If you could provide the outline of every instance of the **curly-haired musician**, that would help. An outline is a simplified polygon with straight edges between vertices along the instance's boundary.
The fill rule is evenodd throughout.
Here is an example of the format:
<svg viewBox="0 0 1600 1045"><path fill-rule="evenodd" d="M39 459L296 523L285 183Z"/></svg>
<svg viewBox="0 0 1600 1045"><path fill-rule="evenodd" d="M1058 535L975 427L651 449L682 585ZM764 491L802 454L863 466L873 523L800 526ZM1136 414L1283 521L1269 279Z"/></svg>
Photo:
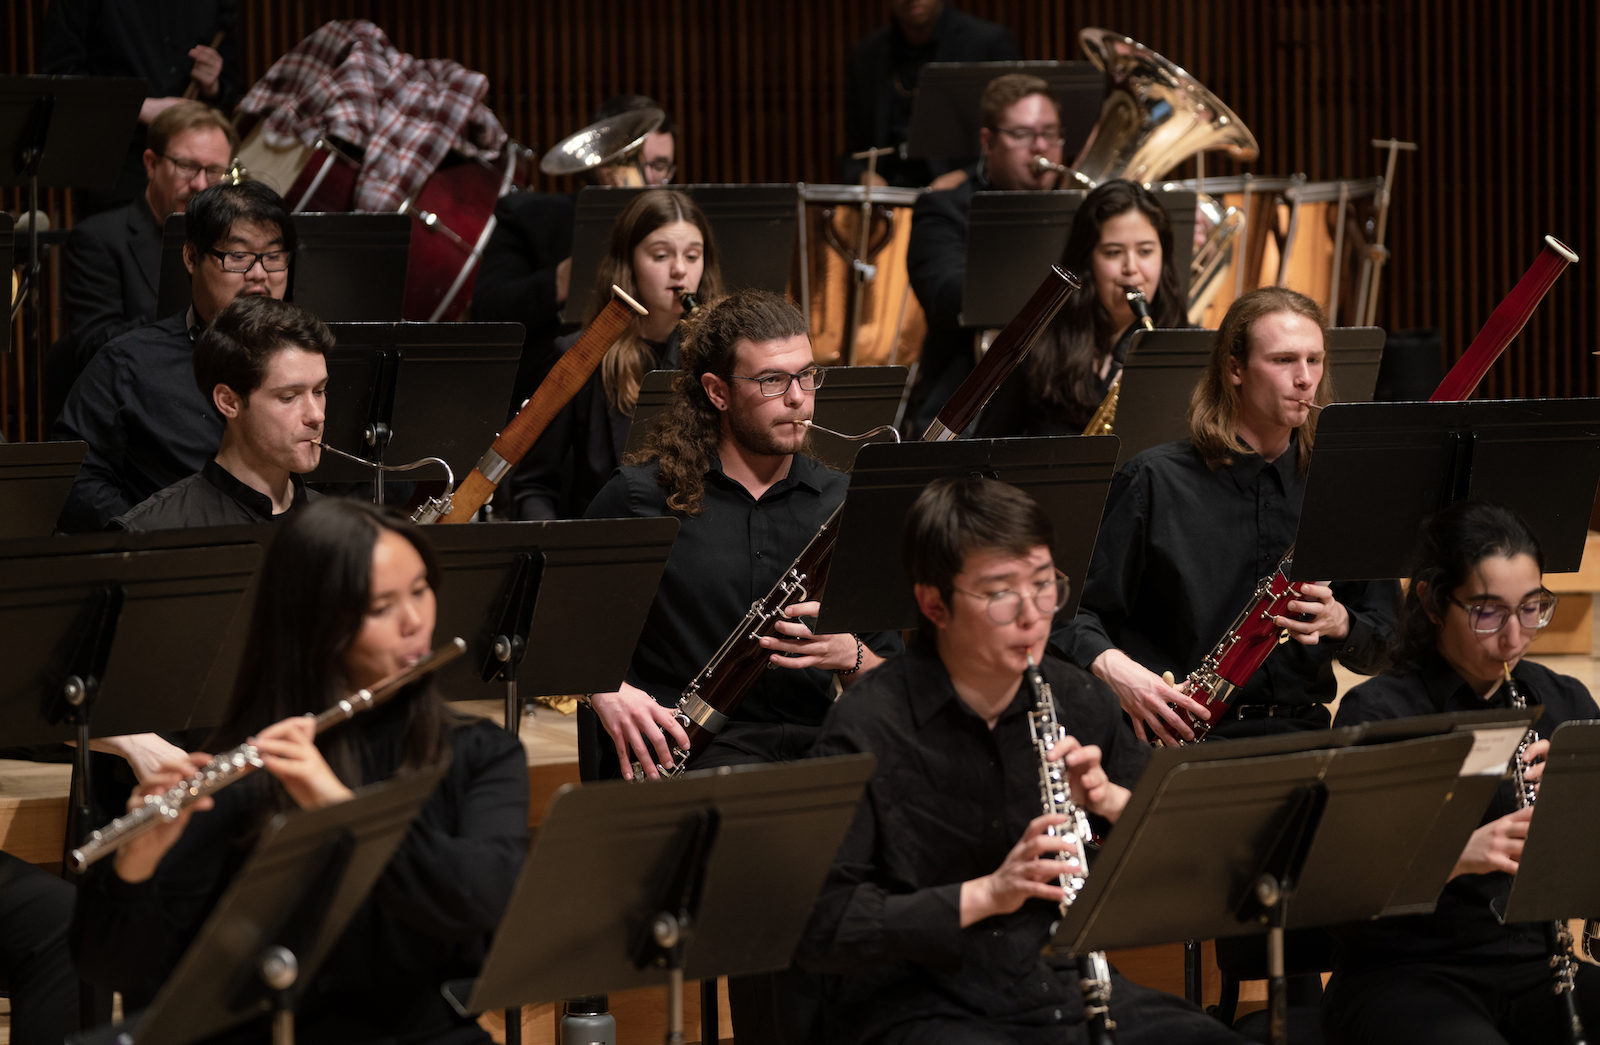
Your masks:
<svg viewBox="0 0 1600 1045"><path fill-rule="evenodd" d="M1103 833L1112 830L1150 753L1125 724L1111 690L1084 670L1044 655L1052 616L1065 601L1067 580L1053 565L1051 521L1027 494L993 479L939 479L924 489L907 518L902 549L921 615L918 642L841 697L825 722L815 755L872 752L877 766L819 897L800 951L801 965L831 975L824 990L828 1042L1002 1045L1084 1042L1084 1011L1074 963L1040 957L1060 912L1063 838L1044 831L1067 821L1063 814L1042 815L1039 755L1029 722L1036 700L1022 679L1030 657L1039 660L1065 738L1051 748L1052 760L1064 760L1073 801ZM1109 1008L1119 1043L1243 1042L1244 1038L1178 997L1132 984L1113 972Z"/></svg>
<svg viewBox="0 0 1600 1045"><path fill-rule="evenodd" d="M322 807L349 799L353 788L450 757L447 773L406 834L372 893L357 912L296 1014L297 1033L312 1041L488 1043L488 1035L449 1007L437 988L445 979L474 975L508 900L528 842L526 756L516 739L485 720L463 718L447 706L429 679L411 684L389 702L318 736L310 716L358 688L370 686L426 655L432 645L438 568L423 531L367 503L329 498L293 515L266 553L250 635L232 701L209 746L224 751L252 737L267 769L188 807L176 822L141 835L92 868L82 884L71 937L82 977L121 992L130 1012L147 1006L200 927L269 817L285 809ZM141 789L159 794L209 759L197 754Z"/></svg>
<svg viewBox="0 0 1600 1045"><path fill-rule="evenodd" d="M1521 808L1509 781L1502 785L1462 853L1433 913L1376 921L1340 932L1335 969L1322 1005L1328 1041L1342 1045L1501 1045L1508 1042L1569 1042L1562 1000L1552 992L1552 942L1544 924L1501 924L1490 903L1505 904L1518 866L1534 807ZM1543 557L1532 531L1511 510L1482 501L1464 501L1437 513L1425 523L1404 604L1392 665L1385 673L1350 690L1341 701L1335 726L1428 714L1512 706L1511 687L1543 711L1534 727L1543 738L1527 746L1525 779L1538 782L1552 731L1565 720L1600 718L1600 709L1582 682L1524 659L1531 641L1549 620L1557 600L1542 584ZM1600 1030L1600 969L1579 963L1574 997L1587 1031Z"/></svg>
<svg viewBox="0 0 1600 1045"><path fill-rule="evenodd" d="M1233 302L1217 334L1208 370L1192 394L1189 438L1153 448L1134 457L1114 477L1077 617L1059 626L1052 640L1074 661L1111 685L1140 735L1153 735L1169 743L1193 735L1179 709L1203 717L1199 704L1160 677L1165 670L1182 680L1224 636L1261 577L1270 574L1295 539L1318 408L1332 401L1323 312L1311 299L1282 287L1255 290ZM1218 731L1223 735L1325 727L1330 717L1325 706L1337 693L1331 658L1366 674L1382 665L1398 595L1393 581L1304 585L1302 598L1289 606L1298 617L1274 620L1296 640L1279 647L1234 700Z"/></svg>

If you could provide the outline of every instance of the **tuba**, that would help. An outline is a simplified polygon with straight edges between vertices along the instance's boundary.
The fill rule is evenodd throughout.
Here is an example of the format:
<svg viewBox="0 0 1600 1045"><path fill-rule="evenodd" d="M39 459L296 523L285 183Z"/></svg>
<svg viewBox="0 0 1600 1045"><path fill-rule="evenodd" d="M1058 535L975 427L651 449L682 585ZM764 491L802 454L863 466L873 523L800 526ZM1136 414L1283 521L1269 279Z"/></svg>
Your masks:
<svg viewBox="0 0 1600 1045"><path fill-rule="evenodd" d="M580 174L603 167L617 167L628 173L628 183L642 186L648 183L638 163L643 144L665 121L665 113L660 109L651 107L626 112L602 120L581 129L551 148L540 161L540 171L553 176Z"/></svg>

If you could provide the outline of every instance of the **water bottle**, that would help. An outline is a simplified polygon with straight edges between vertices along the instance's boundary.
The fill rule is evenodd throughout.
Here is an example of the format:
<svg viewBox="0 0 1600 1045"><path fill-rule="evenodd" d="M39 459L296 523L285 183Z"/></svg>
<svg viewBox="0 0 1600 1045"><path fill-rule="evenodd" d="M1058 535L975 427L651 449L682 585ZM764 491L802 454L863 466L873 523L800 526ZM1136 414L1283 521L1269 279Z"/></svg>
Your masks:
<svg viewBox="0 0 1600 1045"><path fill-rule="evenodd" d="M609 1011L607 995L566 1000L560 1030L560 1045L616 1045L616 1021Z"/></svg>

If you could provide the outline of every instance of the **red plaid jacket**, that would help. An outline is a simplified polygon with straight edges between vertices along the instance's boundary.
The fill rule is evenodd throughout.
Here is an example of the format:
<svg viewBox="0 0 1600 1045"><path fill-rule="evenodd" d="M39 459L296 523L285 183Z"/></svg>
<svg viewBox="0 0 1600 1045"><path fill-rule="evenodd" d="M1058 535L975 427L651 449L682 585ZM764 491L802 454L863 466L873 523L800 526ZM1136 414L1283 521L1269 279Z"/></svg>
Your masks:
<svg viewBox="0 0 1600 1045"><path fill-rule="evenodd" d="M393 211L418 191L452 148L465 155L493 159L508 139L505 130L482 101L488 89L487 77L446 59L420 60L397 51L379 27L365 20L343 20L326 23L278 60L240 103L239 112L265 117L264 134L270 144L298 141L310 146L323 133L340 138L366 150L355 188L355 208L361 211Z"/></svg>

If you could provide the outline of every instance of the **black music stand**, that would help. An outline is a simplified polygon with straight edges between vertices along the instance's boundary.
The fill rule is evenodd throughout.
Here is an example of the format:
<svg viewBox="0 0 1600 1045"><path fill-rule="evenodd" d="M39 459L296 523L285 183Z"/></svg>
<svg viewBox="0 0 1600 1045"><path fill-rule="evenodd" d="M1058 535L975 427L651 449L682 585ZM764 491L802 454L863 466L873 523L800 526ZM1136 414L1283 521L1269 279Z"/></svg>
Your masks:
<svg viewBox="0 0 1600 1045"><path fill-rule="evenodd" d="M148 1009L121 1024L67 1038L75 1045L188 1045L272 1012L274 1045L293 1045L295 1012L317 972L382 873L417 814L449 768L446 763L361 788L351 800L319 809L280 814L269 822L248 861L242 866Z"/></svg>
<svg viewBox="0 0 1600 1045"><path fill-rule="evenodd" d="M1594 798L1600 779L1600 721L1569 721L1555 728L1524 850L1501 920L1508 924L1600 917L1600 881L1593 872L1600 855L1600 825Z"/></svg>
<svg viewBox="0 0 1600 1045"><path fill-rule="evenodd" d="M815 394L815 422L820 426L847 434L861 434L883 425L891 425L904 391L909 370L900 366L828 367L823 384ZM626 444L626 454L639 452L654 421L671 399L673 381L680 371L661 370L645 373ZM811 432L813 455L830 468L849 473L862 442L893 442L894 436L885 432L858 443L819 431Z"/></svg>
<svg viewBox="0 0 1600 1045"><path fill-rule="evenodd" d="M1117 452L1115 436L965 440L863 446L857 458L817 622L819 635L914 628L919 618L910 583L902 569L903 522L925 485L934 478L982 474L1020 488L1036 499L1054 527L1056 566L1073 581L1067 604L1059 611L1062 619L1074 615L1097 535Z"/></svg>
<svg viewBox="0 0 1600 1045"><path fill-rule="evenodd" d="M1580 568L1587 528L1600 478L1600 399L1338 404L1322 411L1301 513L1292 575L1297 579L1354 580L1405 576L1422 521L1432 512L1469 497L1493 500L1516 510L1537 536L1550 572L1572 572ZM1352 526L1359 529L1361 541L1349 541Z"/></svg>
<svg viewBox="0 0 1600 1045"><path fill-rule="evenodd" d="M693 184L668 186L691 197L705 215L715 234L720 267L728 290L756 288L784 295L790 275L803 203L794 184L733 185L725 184ZM563 322L580 323L591 300L600 261L604 257L614 220L634 197L648 189L640 187L585 186L578 194L568 299L562 311Z"/></svg>
<svg viewBox="0 0 1600 1045"><path fill-rule="evenodd" d="M466 476L505 425L507 400L521 352L523 326L515 323L375 323L332 325L338 345L327 357L329 377L324 441L335 448L390 467L430 456L445 460L457 481ZM377 474L378 501L382 498L383 472L325 452L317 469L305 477L312 482L371 482ZM443 479L446 474L438 465L428 465L409 474L412 479Z"/></svg>
<svg viewBox="0 0 1600 1045"><path fill-rule="evenodd" d="M71 76L13 75L0 77L0 154L10 158L10 163L0 163L0 186L25 187L27 211L39 214L39 188L98 188L112 185L137 124L138 113L148 89L143 79ZM38 223L34 221L26 253L27 275L14 308L7 311L7 325L25 303L23 349L31 353L34 366L42 365L44 353L39 295L42 255L39 249Z"/></svg>
<svg viewBox="0 0 1600 1045"><path fill-rule="evenodd" d="M445 996L464 1014L667 983L670 1040L682 1041L682 981L787 969L829 867L876 762L867 754L775 765L752 765L688 773L679 778L647 783L616 781L561 788L544 819L478 978L445 985Z"/></svg>
<svg viewBox="0 0 1600 1045"><path fill-rule="evenodd" d="M665 517L438 526L428 530L446 576L438 597L438 632L468 637L469 653L436 673L440 687L450 700L463 700L505 695L506 729L516 735L526 697L614 691L622 682L680 524L676 518Z"/></svg>
<svg viewBox="0 0 1600 1045"><path fill-rule="evenodd" d="M88 449L87 443L80 441L0 444L0 517L0 539L10 539L47 536L53 532L55 524Z"/></svg>
<svg viewBox="0 0 1600 1045"><path fill-rule="evenodd" d="M1124 440L1119 467L1145 449L1190 436L1187 414L1191 393L1208 367L1216 331L1198 329L1137 331L1129 343L1114 430ZM1335 397L1340 402L1370 402L1381 362L1385 334L1379 327L1330 328L1325 341L1333 376Z"/></svg>
<svg viewBox="0 0 1600 1045"><path fill-rule="evenodd" d="M299 305L326 322L399 322L401 316L413 220L405 214L373 213L311 213L291 215L300 244L291 262L286 299ZM190 306L190 280L182 256L185 239L185 216L175 213L165 220L156 318L166 318Z"/></svg>
<svg viewBox="0 0 1600 1045"><path fill-rule="evenodd" d="M1088 193L1077 188L1052 191L974 192L969 213L965 274L960 325L975 329L1004 327L1020 310L1049 267L1059 263L1077 210ZM1192 246L1196 196L1187 189L1156 189L1155 193L1172 223L1175 261L1179 272L1188 272Z"/></svg>
<svg viewBox="0 0 1600 1045"><path fill-rule="evenodd" d="M1305 750L1308 737L1271 737L1159 750L1153 755L1117 825L1099 854L1084 890L1063 917L1051 945L1053 952L1075 956L1103 950L1267 932L1278 942L1268 992L1272 1041L1285 1041L1287 1002L1281 955L1283 930L1368 920L1382 912L1425 843L1449 847L1453 862L1467 838L1442 839L1429 833L1472 748L1472 735L1450 734L1369 746ZM1351 852L1384 852L1389 859L1351 875ZM1446 884L1442 874L1434 886L1434 895Z"/></svg>
<svg viewBox="0 0 1600 1045"><path fill-rule="evenodd" d="M1098 120L1105 91L1105 74L1089 61L1018 61L977 63L936 62L925 65L918 73L916 91L904 151L909 158L946 159L976 157L979 152L979 131L982 126L980 98L987 85L999 75L1022 73L1041 77L1050 84L1060 109L1063 141L1063 160L1070 164Z"/></svg>

